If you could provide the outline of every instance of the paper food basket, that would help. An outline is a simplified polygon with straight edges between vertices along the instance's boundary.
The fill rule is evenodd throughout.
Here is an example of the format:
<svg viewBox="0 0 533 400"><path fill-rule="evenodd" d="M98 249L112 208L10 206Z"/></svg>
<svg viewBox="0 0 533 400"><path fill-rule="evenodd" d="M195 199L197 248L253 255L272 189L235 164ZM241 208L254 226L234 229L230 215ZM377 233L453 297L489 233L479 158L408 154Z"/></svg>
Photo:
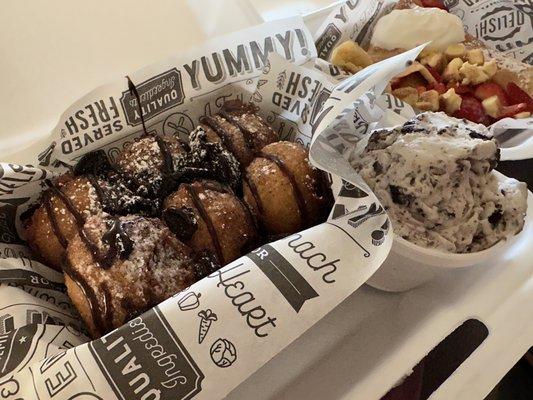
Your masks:
<svg viewBox="0 0 533 400"><path fill-rule="evenodd" d="M378 399L410 372L428 352L465 321L477 320L476 332L482 332L479 346L433 393L432 398L482 398L532 343L533 333L529 305L533 299L532 269L526 249L532 247L533 229L529 220L524 229L524 239L515 245L506 257L491 264L453 273L411 292L393 295L379 292L361 285L382 261L390 244L390 233L386 234L385 246L368 256L375 261L369 264L363 251L360 265L368 265L358 274L348 276L353 281L295 324L291 332L283 330L280 338L256 346L257 336L236 335L237 330L213 330L209 349L191 350L185 336L197 338L198 320L180 316L196 308L199 293L208 289L200 284L166 302L168 307L154 312L145 320L135 320L130 326L132 332L140 325L152 325L152 331L168 332L168 342L182 358L189 379L177 398L215 398L223 396L274 355L274 358L230 393L227 398L349 398ZM27 396L37 393L40 398L137 398L134 390L142 386L144 377L121 381L118 377L125 367L119 364L120 352L113 359L101 354L118 347L121 333L91 346L83 345L76 351L66 350L86 340L75 330L76 320L71 326L53 325L57 310L47 314L47 306L39 301L40 308L22 306L24 317L35 324L25 325L19 316L3 315L4 342L17 350L4 352L3 371L10 370L0 380L4 398L16 398L22 393ZM290 33L300 58L288 64L281 58L271 57L271 71L264 71L265 86L254 95L269 93L271 80L282 72L304 73L312 79L318 73L300 66L313 52L301 44L312 41L311 32L297 19L271 25L267 32L272 35ZM18 286L7 280L12 298L2 300L2 309L8 311L23 285L27 289L21 296L23 302L31 295L54 292L61 278L24 258L7 261L3 267L19 271L23 284ZM142 393L148 397L157 393L162 398L176 398L175 386L183 375L176 374L159 381L169 391ZM284 115L287 121L295 120L300 134L287 137L308 143L313 128L289 115ZM362 238L383 224L383 217L378 216L374 223L353 237L361 241L358 251L367 247ZM271 298L273 308L287 314L295 311L294 301L281 304ZM286 252L286 245L277 243L267 249L287 260L293 261ZM265 280L260 273L249 282L257 298L261 298L262 288L254 279ZM153 71L146 70L131 76L140 86ZM245 272L247 265L231 264L221 273ZM299 238L312 240L333 232L316 230ZM176 337L175 326L180 325L180 319L193 322ZM319 287L330 276L321 274L322 283L304 275L314 288ZM323 13L306 17L307 26L330 13ZM235 310L218 305L219 316L231 315ZM338 194L345 188L338 179L332 190ZM348 196L343 205L348 209L356 203ZM331 80L325 90L335 90L336 83ZM212 277L215 284L225 281L220 275ZM122 81L114 90L123 91L125 87ZM214 305L207 300L202 309ZM254 32L264 36L263 27ZM316 159L325 155L317 149ZM55 294L55 299L61 302L61 294ZM159 379L154 369L149 373ZM279 351L296 338L283 352Z"/></svg>

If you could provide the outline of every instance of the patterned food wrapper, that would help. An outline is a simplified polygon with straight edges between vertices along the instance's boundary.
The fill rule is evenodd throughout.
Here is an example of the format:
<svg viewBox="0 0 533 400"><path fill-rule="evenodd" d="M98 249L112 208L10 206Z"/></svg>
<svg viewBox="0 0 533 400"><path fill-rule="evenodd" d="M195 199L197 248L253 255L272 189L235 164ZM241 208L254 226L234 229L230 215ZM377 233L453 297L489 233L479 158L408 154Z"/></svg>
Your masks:
<svg viewBox="0 0 533 400"><path fill-rule="evenodd" d="M66 294L61 275L33 260L20 234L19 216L39 195L46 179L59 175L90 150L104 149L112 161L120 150L143 132L136 101L129 91L125 80L101 87L78 101L66 111L52 134L50 146L36 156L36 166L0 164L1 275L0 356L0 392L3 398L36 398L175 399L223 397L359 287L377 269L388 253L392 241L388 221L379 203L346 162L348 154L364 147L373 122L380 119L384 110L399 122L415 113L411 108L389 95L381 95L385 83L415 57L420 48L371 67L350 78L326 62L313 59L316 55L311 36L299 18L264 25L214 40L197 49L149 67L130 75L139 90L149 133L187 135L202 115L215 113L224 100L236 97L254 101L282 138L310 146L310 158L315 165L331 173L336 201L328 222L256 249L99 340L91 341L83 334L83 327ZM376 18L393 6L392 1L351 2L345 4L331 16L344 23L326 21L325 26L343 40L350 38L366 43ZM324 58L332 43L317 41L319 55ZM499 10L489 14L484 30L493 23ZM452 11L461 10L459 3L452 5ZM524 54L507 48L512 55ZM517 122L506 122L516 128Z"/></svg>
<svg viewBox="0 0 533 400"><path fill-rule="evenodd" d="M490 53L503 55L531 65L533 61L533 27L532 23L533 9L530 0L489 0L483 1L461 0L444 0L450 11L462 19L467 32L481 40L488 48ZM318 58L316 64L317 68L335 77L343 77L343 73L328 62L335 47L347 40L353 40L366 48L370 42L374 27L378 19L392 10L398 0L384 0L372 1L350 0L340 4L331 11L314 35ZM491 125L489 129L494 136L501 139L502 146L513 146L513 148L502 153L502 159L515 160L533 158L533 118L518 119L506 118ZM414 116L416 112L410 105L388 94L384 94L379 100L380 106L393 112L404 118L394 118L399 124ZM510 137L515 139L509 143L503 142Z"/></svg>
<svg viewBox="0 0 533 400"><path fill-rule="evenodd" d="M316 55L313 39L300 17L265 24L210 41L192 51L145 68L130 75L138 90L148 131L162 135L177 134L185 138L203 115L215 113L226 99L239 98L257 103L264 118L277 130L281 138L310 146L310 161L331 174L336 203L327 222L263 246L229 264L98 340L90 341L65 291L61 274L32 259L21 234L20 215L38 198L46 180L62 173L86 153L103 148L111 160L143 130L137 104L125 79L95 89L68 108L51 134L50 145L35 157L35 166L0 163L0 311L0 394L1 398L77 399L159 399L222 398L368 280L386 258L393 240L388 219L377 199L355 174L345 158L349 149L367 137L373 122L379 120L382 110L374 104L387 81L415 58L420 49L408 52L339 81L311 66Z"/></svg>

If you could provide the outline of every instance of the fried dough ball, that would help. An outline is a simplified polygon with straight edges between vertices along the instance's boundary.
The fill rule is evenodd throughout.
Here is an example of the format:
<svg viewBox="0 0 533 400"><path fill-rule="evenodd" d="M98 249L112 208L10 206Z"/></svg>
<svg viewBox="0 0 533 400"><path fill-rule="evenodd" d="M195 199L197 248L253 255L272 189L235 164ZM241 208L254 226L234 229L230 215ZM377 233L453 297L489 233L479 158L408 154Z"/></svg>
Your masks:
<svg viewBox="0 0 533 400"><path fill-rule="evenodd" d="M115 166L117 170L125 179L129 180L128 186L141 196L157 197L163 183L163 178L165 173L172 173L173 165L187 150L177 136L154 136L145 136L138 138L129 146L122 151L118 156L115 162Z"/></svg>
<svg viewBox="0 0 533 400"><path fill-rule="evenodd" d="M55 184L55 188L46 190L42 196L42 203L29 218L23 221L27 242L34 253L48 265L60 271L66 246L70 240L77 232L77 226L76 217L84 219L102 210L95 190L87 178L64 175Z"/></svg>
<svg viewBox="0 0 533 400"><path fill-rule="evenodd" d="M256 242L257 236L253 218L246 206L229 188L214 181L196 181L190 184L182 184L177 191L172 194L166 199L164 204L163 219L174 233L182 240L197 251L207 250L214 254L221 265L227 264L247 252Z"/></svg>
<svg viewBox="0 0 533 400"><path fill-rule="evenodd" d="M255 153L259 151L266 145L278 140L278 135L272 129L257 113L258 109L252 104L245 104L238 100L233 100L225 102L219 113L213 116L202 117L200 126L206 131L209 140L213 142L221 142L235 157L243 167L247 166L253 158Z"/></svg>
<svg viewBox="0 0 533 400"><path fill-rule="evenodd" d="M176 238L160 220L136 216L113 217L103 214L89 217L82 230L71 241L66 251L65 282L69 296L82 317L92 337L97 337L117 327L187 287L211 271L205 269L203 264L197 262L191 249Z"/></svg>
<svg viewBox="0 0 533 400"><path fill-rule="evenodd" d="M270 144L264 147L252 162L246 169L243 187L245 201L256 216L262 229L268 234L274 235L289 234L324 221L330 208L331 202L331 193L323 172L313 167L309 163L307 150L300 145L284 141Z"/></svg>
<svg viewBox="0 0 533 400"><path fill-rule="evenodd" d="M106 176L89 175L76 177L68 173L60 177L42 194L40 206L36 208L30 216L23 220L27 242L34 253L48 265L60 271L65 250L70 240L78 232L78 226L83 225L87 217L103 211L113 214L124 215L134 213L152 216L157 212L157 204L134 194L125 186L121 177L111 172Z"/></svg>

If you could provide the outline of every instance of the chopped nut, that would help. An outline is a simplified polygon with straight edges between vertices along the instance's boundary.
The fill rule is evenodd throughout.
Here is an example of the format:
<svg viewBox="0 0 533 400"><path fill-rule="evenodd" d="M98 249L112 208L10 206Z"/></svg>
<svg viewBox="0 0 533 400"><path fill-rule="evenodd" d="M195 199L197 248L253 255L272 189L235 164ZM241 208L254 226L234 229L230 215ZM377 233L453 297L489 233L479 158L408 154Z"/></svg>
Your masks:
<svg viewBox="0 0 533 400"><path fill-rule="evenodd" d="M364 50L355 42L349 40L342 43L332 51L331 62L335 65L348 71L348 72L355 73L368 66L372 64L372 60L365 50Z"/></svg>
<svg viewBox="0 0 533 400"><path fill-rule="evenodd" d="M442 76L445 81L459 81L461 78L459 71L463 64L463 60L460 58L454 58L449 62L444 71L443 76Z"/></svg>
<svg viewBox="0 0 533 400"><path fill-rule="evenodd" d="M523 112L521 112L514 115L513 118L518 119L529 118L531 116L531 112L525 111Z"/></svg>
<svg viewBox="0 0 533 400"><path fill-rule="evenodd" d="M460 58L464 57L465 53L466 50L464 45L462 44L451 44L446 48L445 53L445 54L450 60L456 58Z"/></svg>
<svg viewBox="0 0 533 400"><path fill-rule="evenodd" d="M444 110L449 114L453 114L461 107L462 99L455 91L454 88L450 88L447 92L443 93L440 97Z"/></svg>
<svg viewBox="0 0 533 400"><path fill-rule="evenodd" d="M486 73L490 80L496 73L498 69L497 65L495 60L490 60L492 61L485 62L482 67L484 72Z"/></svg>
<svg viewBox="0 0 533 400"><path fill-rule="evenodd" d="M428 83L435 83L437 82L433 75L432 75L426 67L418 62L415 61L401 73L396 76L395 78L400 78L405 77L418 72Z"/></svg>
<svg viewBox="0 0 533 400"><path fill-rule="evenodd" d="M422 93L419 97L419 101L415 103L415 106L421 110L426 111L439 111L439 93L435 90L429 90Z"/></svg>
<svg viewBox="0 0 533 400"><path fill-rule="evenodd" d="M498 118L499 117L501 113L502 105L499 96L495 95L488 98L482 101L482 105L486 113L490 116L494 118Z"/></svg>
<svg viewBox="0 0 533 400"><path fill-rule="evenodd" d="M409 104L413 106L415 105L419 98L418 90L416 88L410 87L402 87L396 89L392 91L392 94L396 97Z"/></svg>
<svg viewBox="0 0 533 400"><path fill-rule="evenodd" d="M471 63L471 64L482 65L484 64L484 58L483 51L480 49L473 49L468 51L467 50L466 57L467 61Z"/></svg>
<svg viewBox="0 0 533 400"><path fill-rule="evenodd" d="M490 79L490 76L486 72L483 66L478 66L465 61L459 70L460 75L462 79L461 83L464 85L470 84L475 85L482 83Z"/></svg>
<svg viewBox="0 0 533 400"><path fill-rule="evenodd" d="M443 70L446 65L446 58L443 53L433 53L423 58L422 57L420 62L424 65L426 65L436 69L440 72Z"/></svg>
<svg viewBox="0 0 533 400"><path fill-rule="evenodd" d="M418 101L417 103L416 101L415 107L422 111L436 111L432 109L434 108L433 107L432 103L423 101Z"/></svg>

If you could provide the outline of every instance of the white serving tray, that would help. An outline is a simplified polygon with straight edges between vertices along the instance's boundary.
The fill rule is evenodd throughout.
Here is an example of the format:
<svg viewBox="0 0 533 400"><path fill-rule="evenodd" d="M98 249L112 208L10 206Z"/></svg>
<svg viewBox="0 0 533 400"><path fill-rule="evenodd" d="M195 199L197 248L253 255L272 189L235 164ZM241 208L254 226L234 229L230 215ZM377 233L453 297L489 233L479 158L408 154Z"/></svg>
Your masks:
<svg viewBox="0 0 533 400"><path fill-rule="evenodd" d="M228 399L357 399L368 400L379 399L406 376L421 359L466 320L474 318L485 324L489 331L488 337L431 396L430 400L482 400L527 351L533 344L533 213L530 212L520 238L507 253L487 264L465 269L452 270L431 283L408 292L397 294L382 292L365 285L288 348L231 393ZM310 31L316 30L335 3L304 16ZM533 194L529 192L528 209L533 210Z"/></svg>
<svg viewBox="0 0 533 400"><path fill-rule="evenodd" d="M406 293L390 294L364 286L294 343L231 393L228 399L378 399L400 380L438 343L465 320L476 317L487 326L490 332L486 340L433 395L431 399L482 400L533 343L533 321L531 310L533 300L533 221L530 215L520 240L499 260L469 269L454 270L429 284ZM89 3L79 1L55 0L54 4L37 1L32 3L32 13L28 15L26 6L13 2L6 3L0 16L0 49L10 57L0 62L0 81L10 95L0 98L0 158L5 161L29 162L27 145L35 148L66 106L92 88L115 76L122 75L152 61L176 52L211 35L257 23L257 15L245 0L232 0L232 24L225 16L219 24L207 10L206 1L163 0L154 5L144 1L116 0L112 3L101 0ZM271 18L276 15L272 10L307 10L324 6L328 0L289 2L255 0L260 14ZM316 29L327 9L305 17L312 29ZM101 45L102 41L111 37L118 43L115 47ZM205 11L200 25L192 17ZM529 209L533 211L533 201L530 193ZM150 32L139 40L141 32ZM223 0L212 0L215 5Z"/></svg>
<svg viewBox="0 0 533 400"><path fill-rule="evenodd" d="M481 345L432 395L431 400L482 400L533 343L533 323L531 308L533 301L533 218L530 213L520 239L501 259L469 269L453 270L429 284L408 292L395 294L377 291L367 286L361 288L293 344L233 392L228 399L378 399L408 373L434 347L465 320L475 318L486 324L490 334ZM528 207L533 207L533 197L530 192Z"/></svg>

